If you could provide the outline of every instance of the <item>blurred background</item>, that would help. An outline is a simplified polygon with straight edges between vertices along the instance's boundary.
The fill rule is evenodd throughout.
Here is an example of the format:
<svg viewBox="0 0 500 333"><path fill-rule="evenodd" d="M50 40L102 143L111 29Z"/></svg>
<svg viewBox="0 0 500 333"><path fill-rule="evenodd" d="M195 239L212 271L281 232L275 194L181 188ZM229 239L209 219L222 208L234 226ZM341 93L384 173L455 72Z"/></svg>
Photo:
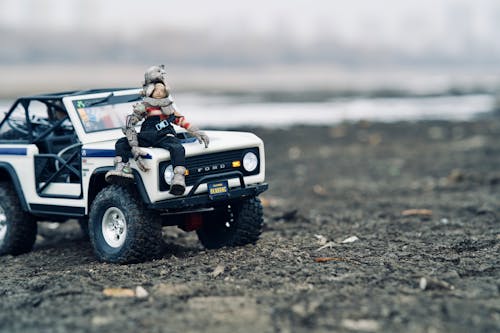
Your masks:
<svg viewBox="0 0 500 333"><path fill-rule="evenodd" d="M365 1L361 0L256 0L245 2L226 0L145 0L141 1L53 0L0 0L0 110L6 109L16 96L38 93L105 87L140 87L144 70L154 64L165 63L178 107L195 122L206 127L259 126L283 126L300 123L321 124L363 119L372 120L465 119L498 112L500 84L500 2L496 0L423 0L416 2L392 0Z"/></svg>

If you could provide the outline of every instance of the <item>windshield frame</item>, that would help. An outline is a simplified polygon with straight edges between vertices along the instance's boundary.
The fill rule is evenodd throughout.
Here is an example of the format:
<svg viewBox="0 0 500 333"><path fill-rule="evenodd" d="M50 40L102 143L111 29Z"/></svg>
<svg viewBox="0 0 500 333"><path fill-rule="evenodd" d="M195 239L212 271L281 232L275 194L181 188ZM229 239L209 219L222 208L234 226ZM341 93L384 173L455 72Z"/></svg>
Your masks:
<svg viewBox="0 0 500 333"><path fill-rule="evenodd" d="M132 105L140 99L135 98L140 96L139 95L135 95L113 96L109 95L104 102L102 98L79 99L72 102L78 116L83 126L84 130L87 134L103 131L114 130L125 126L126 116L132 113ZM120 104L128 104L126 112L123 117L121 126L113 127L107 127L95 129L88 128L93 124L101 124L102 120L107 116L111 116L110 120L119 114L115 114L110 110L109 114L100 115L100 121L85 121L82 117L84 116L89 117L96 111L101 112L105 111L98 108L105 108L109 106L117 105ZM83 107L78 107L80 103ZM83 115L81 110L85 110Z"/></svg>
<svg viewBox="0 0 500 333"><path fill-rule="evenodd" d="M96 101L101 100L109 96L111 92L106 92L72 96L63 97L63 101L76 133L82 143L93 142L117 139L123 136L122 128L108 128L97 130L88 131L85 126L83 121L76 107L76 103L79 101L90 104ZM114 101L119 101L119 103L124 103L129 100L136 98L138 103L141 99L139 97L141 89L131 89L117 90L112 92L112 96L102 106L110 104L118 104ZM98 107L102 105L90 106L93 107ZM132 112L132 107L129 111Z"/></svg>

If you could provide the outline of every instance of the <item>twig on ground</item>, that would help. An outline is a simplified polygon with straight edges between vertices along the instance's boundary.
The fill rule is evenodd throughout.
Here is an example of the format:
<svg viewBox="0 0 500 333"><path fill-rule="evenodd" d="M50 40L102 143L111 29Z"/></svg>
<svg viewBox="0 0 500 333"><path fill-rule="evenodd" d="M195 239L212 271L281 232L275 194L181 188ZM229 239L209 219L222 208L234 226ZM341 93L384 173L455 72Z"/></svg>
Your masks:
<svg viewBox="0 0 500 333"><path fill-rule="evenodd" d="M434 278L425 277L421 277L419 281L419 286L421 290L426 291L424 290L435 289L439 289L454 290L455 288L453 285L445 281Z"/></svg>
<svg viewBox="0 0 500 333"><path fill-rule="evenodd" d="M316 248L316 252L320 251L326 248L331 248L335 246L336 246L335 242L331 241L329 242L328 242L319 248L317 250Z"/></svg>
<svg viewBox="0 0 500 333"><path fill-rule="evenodd" d="M432 216L433 212L432 210L426 209L406 209L408 210L404 210L400 213L404 216Z"/></svg>
<svg viewBox="0 0 500 333"><path fill-rule="evenodd" d="M332 261L337 261L348 262L356 264L361 264L361 263L355 260L350 259L346 258L336 257L319 257L314 259L314 261L318 263L322 263Z"/></svg>

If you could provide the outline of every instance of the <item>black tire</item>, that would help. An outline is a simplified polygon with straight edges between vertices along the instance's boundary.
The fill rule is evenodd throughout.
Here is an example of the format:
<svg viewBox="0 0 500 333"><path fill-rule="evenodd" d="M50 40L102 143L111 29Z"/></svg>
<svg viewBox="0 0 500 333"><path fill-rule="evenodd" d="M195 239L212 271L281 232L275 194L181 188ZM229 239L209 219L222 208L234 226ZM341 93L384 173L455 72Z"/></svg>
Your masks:
<svg viewBox="0 0 500 333"><path fill-rule="evenodd" d="M26 253L31 251L35 242L37 233L37 226L36 219L31 215L23 210L16 192L10 181L0 181L0 231L0 255L9 254L16 255Z"/></svg>
<svg viewBox="0 0 500 333"><path fill-rule="evenodd" d="M112 185L103 189L96 197L91 206L89 220L89 236L96 256L100 261L114 263L136 263L152 259L160 255L163 244L161 230L160 218L147 209L132 187L127 187L116 185ZM112 231L113 227L119 231Z"/></svg>
<svg viewBox="0 0 500 333"><path fill-rule="evenodd" d="M198 238L204 247L210 249L215 249L227 246L232 247L255 243L259 238L262 231L263 217L263 212L260 200L256 196L233 204L221 207L205 215L202 228L197 230Z"/></svg>

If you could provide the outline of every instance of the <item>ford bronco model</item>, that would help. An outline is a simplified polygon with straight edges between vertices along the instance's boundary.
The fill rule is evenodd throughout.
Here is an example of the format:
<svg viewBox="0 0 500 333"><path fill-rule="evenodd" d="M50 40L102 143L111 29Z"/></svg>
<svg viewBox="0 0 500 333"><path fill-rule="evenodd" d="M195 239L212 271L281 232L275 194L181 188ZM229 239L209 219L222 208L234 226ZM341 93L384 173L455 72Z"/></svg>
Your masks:
<svg viewBox="0 0 500 333"><path fill-rule="evenodd" d="M133 104L141 99L139 89L104 89L100 90L76 91L19 98L6 113L0 124L0 254L18 254L30 251L35 241L38 221L65 221L69 219L78 219L83 229L87 229L96 257L102 261L116 263L138 262L154 258L160 254L163 243L161 226L178 226L185 231L196 231L199 239L205 248L217 248L225 246L238 246L256 242L260 235L263 221L262 206L257 196L266 190L264 147L262 140L250 133L221 131L207 131L211 144L207 149L187 132L180 130L177 135L186 150L186 193L179 197L169 193L173 172L168 151L160 148L141 148L147 153L145 160L150 170L144 173L131 161L135 182L128 186L110 185L104 180L105 173L113 167L116 140L123 137L122 128Z"/></svg>

